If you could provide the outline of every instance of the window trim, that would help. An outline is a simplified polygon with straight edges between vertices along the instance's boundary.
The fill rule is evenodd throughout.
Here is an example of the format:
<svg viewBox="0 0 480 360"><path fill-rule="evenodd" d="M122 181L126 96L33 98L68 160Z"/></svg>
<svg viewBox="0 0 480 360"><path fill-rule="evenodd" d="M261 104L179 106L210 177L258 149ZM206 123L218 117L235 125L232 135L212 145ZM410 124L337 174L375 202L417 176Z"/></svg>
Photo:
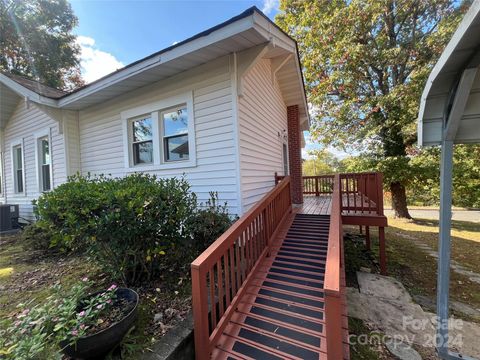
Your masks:
<svg viewBox="0 0 480 360"><path fill-rule="evenodd" d="M34 134L35 148L35 155L36 173L37 187L39 192L42 193L51 191L54 187L53 174L53 165L52 142L50 129L46 129L43 131L41 131ZM40 140L45 139L43 138L47 138L49 144L50 166L49 170L50 180L50 190L43 190L42 166L41 161L41 157Z"/></svg>
<svg viewBox="0 0 480 360"><path fill-rule="evenodd" d="M5 196L4 170L4 152L2 151L0 151L0 198L4 198Z"/></svg>
<svg viewBox="0 0 480 360"><path fill-rule="evenodd" d="M24 144L23 138L12 142L11 142L10 146L11 158L11 169L13 184L13 197L22 197L26 196L26 184L25 167ZM20 147L21 151L22 167L22 183L23 187L22 192L17 192L17 172L15 162L15 149Z"/></svg>
<svg viewBox="0 0 480 360"><path fill-rule="evenodd" d="M121 112L121 117L123 126L124 160L124 165L126 172L149 171L168 169L175 169L192 167L196 166L195 122L193 104L193 91L188 91L151 103L126 110ZM188 116L188 128L189 156L189 160L172 161L164 162L163 157L164 152L163 145L163 138L161 130L161 122L160 113L167 110L184 104L186 104ZM153 164L146 164L133 165L132 150L132 131L130 127L130 121L151 113L152 121L153 143Z"/></svg>

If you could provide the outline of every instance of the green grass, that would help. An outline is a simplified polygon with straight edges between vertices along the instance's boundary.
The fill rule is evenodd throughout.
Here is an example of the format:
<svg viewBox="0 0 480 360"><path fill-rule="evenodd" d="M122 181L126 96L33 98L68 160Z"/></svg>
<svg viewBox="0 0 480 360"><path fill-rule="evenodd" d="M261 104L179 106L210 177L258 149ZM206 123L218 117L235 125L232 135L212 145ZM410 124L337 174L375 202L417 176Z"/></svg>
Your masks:
<svg viewBox="0 0 480 360"><path fill-rule="evenodd" d="M421 219L409 220L389 219L389 226L386 230L387 263L389 275L394 277L403 283L410 293L429 297L434 300L436 296L437 266L437 260L416 246L418 244L426 244L436 251L438 239L438 221ZM471 222L459 221L452 221L452 258L471 270L480 273L480 224ZM450 285L450 298L467 304L475 308L480 308L480 284L470 281L466 276L458 274L452 271ZM378 233L372 227L371 231L373 244L372 249L374 256L378 258ZM358 233L358 227L345 227L346 232ZM473 320L463 316L468 320Z"/></svg>
<svg viewBox="0 0 480 360"><path fill-rule="evenodd" d="M34 300L33 304L41 302L52 294L51 286L57 282L68 287L86 276L92 278L98 277L99 271L97 266L84 256L52 257L45 257L41 253L24 249L21 244L19 235L2 237L0 245L0 318L4 318L16 311L17 304ZM98 279L100 286L102 279Z"/></svg>

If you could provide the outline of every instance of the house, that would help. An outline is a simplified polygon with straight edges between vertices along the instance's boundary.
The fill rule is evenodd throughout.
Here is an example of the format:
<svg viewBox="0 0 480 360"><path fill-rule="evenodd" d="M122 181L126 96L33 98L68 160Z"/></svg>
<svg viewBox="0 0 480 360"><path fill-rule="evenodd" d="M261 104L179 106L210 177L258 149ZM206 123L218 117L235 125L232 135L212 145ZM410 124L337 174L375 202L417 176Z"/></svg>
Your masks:
<svg viewBox="0 0 480 360"><path fill-rule="evenodd" d="M218 191L220 200L228 202L230 213L241 215L274 186L274 173L291 174L294 202L302 202L301 180L301 149L304 131L309 127L308 110L296 42L253 6L234 18L131 64L85 86L68 93L14 75L0 74L0 121L1 183L0 203L20 204L20 217L32 219L32 200L63 183L73 174L109 174L119 176L141 171L164 177L185 175L201 202L207 200L211 191Z"/></svg>
<svg viewBox="0 0 480 360"><path fill-rule="evenodd" d="M468 11L430 74L421 99L418 123L418 141L421 146L440 145L442 153L441 158L439 260L437 287L437 314L438 318L437 339L438 354L444 359L465 359L466 357L448 350L448 329L447 325L449 314L449 280L451 247L452 185L453 152L454 144L480 143L480 36L480 0L475 0Z"/></svg>

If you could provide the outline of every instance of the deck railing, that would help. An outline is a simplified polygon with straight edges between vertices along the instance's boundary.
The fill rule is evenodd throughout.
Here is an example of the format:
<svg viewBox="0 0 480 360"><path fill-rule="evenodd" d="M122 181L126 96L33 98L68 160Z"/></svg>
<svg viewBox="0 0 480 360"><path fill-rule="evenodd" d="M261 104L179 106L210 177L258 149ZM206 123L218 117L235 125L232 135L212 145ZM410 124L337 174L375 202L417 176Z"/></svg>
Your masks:
<svg viewBox="0 0 480 360"><path fill-rule="evenodd" d="M223 234L203 253L192 263L192 294L196 356L197 360L209 359L215 343L221 335L249 283L261 260L268 254L271 240L275 235L283 221L292 210L290 187L290 178L286 177Z"/></svg>
<svg viewBox="0 0 480 360"><path fill-rule="evenodd" d="M340 181L342 198L341 207L342 213L346 215L355 213L355 215L377 215L384 216L383 199L383 177L382 173L376 172L365 172L363 173L344 173L340 174ZM303 194L319 196L322 195L332 195L335 175L321 175L319 176L303 176ZM275 183L278 183L285 177L275 174Z"/></svg>
<svg viewBox="0 0 480 360"><path fill-rule="evenodd" d="M348 173L340 175L341 185L341 191L343 195L342 212L344 213L353 212L357 215L365 214L376 215L384 215L383 202L383 177L382 173L376 172L370 172L368 173Z"/></svg>
<svg viewBox="0 0 480 360"><path fill-rule="evenodd" d="M341 193L341 177L337 173L334 177L332 196L332 207L330 219L330 224L325 272L324 288L325 306L325 318L327 351L327 360L331 359L335 360L344 358L343 349L342 318L341 269L343 266L343 241L341 207L342 198Z"/></svg>

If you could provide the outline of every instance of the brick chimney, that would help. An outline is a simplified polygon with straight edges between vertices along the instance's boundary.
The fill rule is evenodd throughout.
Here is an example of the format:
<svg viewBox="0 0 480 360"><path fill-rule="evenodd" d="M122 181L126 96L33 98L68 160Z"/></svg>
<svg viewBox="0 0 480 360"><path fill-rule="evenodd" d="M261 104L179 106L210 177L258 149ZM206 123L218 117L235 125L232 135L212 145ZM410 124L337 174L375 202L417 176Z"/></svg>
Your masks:
<svg viewBox="0 0 480 360"><path fill-rule="evenodd" d="M299 121L299 105L287 106L288 130L288 140L289 162L289 168L291 180L291 191L293 204L303 204L303 188L302 171L301 148L300 126Z"/></svg>

